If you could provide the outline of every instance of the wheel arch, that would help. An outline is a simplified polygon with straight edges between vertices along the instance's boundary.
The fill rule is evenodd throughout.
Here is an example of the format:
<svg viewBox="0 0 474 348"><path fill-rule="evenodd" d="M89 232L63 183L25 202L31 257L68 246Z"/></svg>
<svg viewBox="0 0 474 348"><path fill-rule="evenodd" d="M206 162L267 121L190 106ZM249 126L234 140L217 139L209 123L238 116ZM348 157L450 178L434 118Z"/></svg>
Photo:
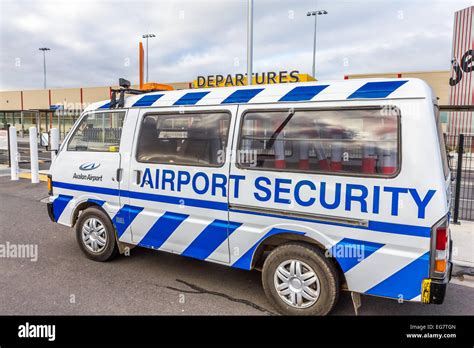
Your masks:
<svg viewBox="0 0 474 348"><path fill-rule="evenodd" d="M107 215L111 221L113 221L111 220L109 215L103 207L104 202L92 199L88 199L88 200L82 202L78 204L77 205L74 209L71 220L71 226L74 227L78 219L81 212L91 207L96 207Z"/></svg>
<svg viewBox="0 0 474 348"><path fill-rule="evenodd" d="M99 200L91 199L86 200L80 203L76 206L72 215L72 227L75 227L77 221L81 212L91 207L97 208L105 214L109 219L114 230L114 234L115 238L120 254L124 254L128 250L134 247L133 245L126 243L120 241L118 237L116 227L112 219L103 206L104 202Z"/></svg>
<svg viewBox="0 0 474 348"><path fill-rule="evenodd" d="M328 252L328 248L318 241L304 234L288 233L280 233L271 235L261 240L253 253L251 262L250 269L254 269L261 270L264 262L269 253L273 250L282 245L290 243L300 243L310 245L319 249L324 253ZM346 286L346 281L344 273L337 259L332 257L328 257L335 265L338 271L342 285Z"/></svg>

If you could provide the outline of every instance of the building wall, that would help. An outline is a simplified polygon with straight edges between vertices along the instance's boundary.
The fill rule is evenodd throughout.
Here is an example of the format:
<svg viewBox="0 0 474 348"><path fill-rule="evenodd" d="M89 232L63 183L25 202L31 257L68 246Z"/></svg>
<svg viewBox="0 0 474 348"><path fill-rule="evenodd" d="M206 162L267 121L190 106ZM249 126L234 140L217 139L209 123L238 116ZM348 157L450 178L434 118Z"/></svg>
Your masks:
<svg viewBox="0 0 474 348"><path fill-rule="evenodd" d="M109 99L110 97L110 88L108 87L95 87L93 88L83 88L83 102L86 103L90 103L97 102L103 100Z"/></svg>
<svg viewBox="0 0 474 348"><path fill-rule="evenodd" d="M0 111L5 110L17 110L42 109L49 109L51 105L61 104L62 105L68 104L75 109L80 109L81 97L81 89L82 91L82 101L84 105L108 99L110 98L110 88L118 88L118 86L106 86L102 87L67 88L59 89L37 90L23 90L23 107L22 109L21 97L22 91L0 91ZM184 89L190 87L190 82L177 82L173 83L167 83L175 89ZM138 89L138 85L133 85L132 88Z"/></svg>
<svg viewBox="0 0 474 348"><path fill-rule="evenodd" d="M50 105L49 100L49 90L30 90L26 91L23 91L23 110L36 109L49 109Z"/></svg>
<svg viewBox="0 0 474 348"><path fill-rule="evenodd" d="M68 89L52 89L51 92L51 104L55 105L56 104L80 103L80 88L72 88Z"/></svg>
<svg viewBox="0 0 474 348"><path fill-rule="evenodd" d="M451 64L451 75L453 78L451 82L450 105L474 105L474 73L472 60L474 45L474 6L472 6L458 11L454 14L453 43L452 50L453 64ZM451 112L449 124L449 133L457 135L461 134L469 134L474 135L474 112Z"/></svg>
<svg viewBox="0 0 474 348"><path fill-rule="evenodd" d="M21 92L19 91L3 91L5 92L0 92L0 110L21 110Z"/></svg>

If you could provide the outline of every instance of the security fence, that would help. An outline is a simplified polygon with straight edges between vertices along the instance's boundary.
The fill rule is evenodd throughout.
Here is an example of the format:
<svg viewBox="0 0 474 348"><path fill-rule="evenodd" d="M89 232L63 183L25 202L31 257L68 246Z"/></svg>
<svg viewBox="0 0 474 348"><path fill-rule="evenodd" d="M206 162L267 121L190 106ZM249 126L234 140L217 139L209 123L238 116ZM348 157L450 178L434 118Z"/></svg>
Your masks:
<svg viewBox="0 0 474 348"><path fill-rule="evenodd" d="M467 220L474 221L474 134L462 134L453 136L446 135L447 141L451 149L448 153L449 164L452 180L452 195L453 203L451 207L453 220L456 224L460 220Z"/></svg>
<svg viewBox="0 0 474 348"><path fill-rule="evenodd" d="M6 111L4 110L0 111L0 127L4 127L7 123L16 127L19 137L22 138L28 135L30 127L35 126L39 134L44 132L48 132L51 128L58 128L60 132L60 138L63 139L70 130L77 119L79 118L80 110L53 110L46 109L42 110Z"/></svg>
<svg viewBox="0 0 474 348"><path fill-rule="evenodd" d="M451 185L452 197L451 212L453 221L456 223L460 220L467 220L474 221L474 105L463 105L459 106L440 106L441 111L448 112L448 125L447 134L445 134L445 140L452 180Z"/></svg>

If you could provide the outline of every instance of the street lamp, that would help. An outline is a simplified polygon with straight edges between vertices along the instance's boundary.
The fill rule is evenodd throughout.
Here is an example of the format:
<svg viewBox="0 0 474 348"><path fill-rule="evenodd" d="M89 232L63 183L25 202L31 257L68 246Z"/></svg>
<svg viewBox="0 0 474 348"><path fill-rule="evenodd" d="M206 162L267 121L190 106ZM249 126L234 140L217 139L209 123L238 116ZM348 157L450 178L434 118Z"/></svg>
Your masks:
<svg viewBox="0 0 474 348"><path fill-rule="evenodd" d="M148 82L148 39L156 37L155 34L149 33L151 34L145 34L141 37L146 39L146 82Z"/></svg>
<svg viewBox="0 0 474 348"><path fill-rule="evenodd" d="M50 49L51 48L43 47L38 49L43 52L43 56L44 78L44 89L46 89L46 61L45 57L46 51L49 51Z"/></svg>
<svg viewBox="0 0 474 348"><path fill-rule="evenodd" d="M320 15L325 15L329 13L325 10L317 10L315 11L311 11L307 12L307 16L310 17L310 16L314 16L315 20L314 29L314 36L313 55L312 75L314 77L315 77L315 73L316 55L316 38L317 20L317 16Z"/></svg>
<svg viewBox="0 0 474 348"><path fill-rule="evenodd" d="M248 6L247 29L247 85L252 85L253 79L253 73L252 75L253 67L253 0L248 0Z"/></svg>

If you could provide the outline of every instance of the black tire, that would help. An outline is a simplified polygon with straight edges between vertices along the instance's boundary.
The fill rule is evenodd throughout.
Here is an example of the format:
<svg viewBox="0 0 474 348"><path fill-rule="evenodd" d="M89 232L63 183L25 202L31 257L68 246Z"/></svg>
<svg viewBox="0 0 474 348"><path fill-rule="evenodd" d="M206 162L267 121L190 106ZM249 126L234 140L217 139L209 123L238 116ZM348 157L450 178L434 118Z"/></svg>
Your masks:
<svg viewBox="0 0 474 348"><path fill-rule="evenodd" d="M332 260L328 259L321 250L311 245L303 243L288 243L274 249L266 259L263 266L262 277L263 287L267 297L271 303L281 314L288 315L327 315L333 309L337 302L340 289L339 274ZM285 302L278 293L274 281L275 273L279 265L288 260L294 260L303 262L309 266L319 279L320 289L320 293L315 303L306 308L296 308Z"/></svg>
<svg viewBox="0 0 474 348"><path fill-rule="evenodd" d="M90 259L101 262L109 261L115 257L118 253L118 248L115 235L115 230L109 216L102 210L96 207L89 207L80 214L75 226L76 238L79 245L84 254ZM94 252L88 249L82 239L82 230L83 224L90 218L94 218L100 221L104 227L107 236L105 246L100 252Z"/></svg>

